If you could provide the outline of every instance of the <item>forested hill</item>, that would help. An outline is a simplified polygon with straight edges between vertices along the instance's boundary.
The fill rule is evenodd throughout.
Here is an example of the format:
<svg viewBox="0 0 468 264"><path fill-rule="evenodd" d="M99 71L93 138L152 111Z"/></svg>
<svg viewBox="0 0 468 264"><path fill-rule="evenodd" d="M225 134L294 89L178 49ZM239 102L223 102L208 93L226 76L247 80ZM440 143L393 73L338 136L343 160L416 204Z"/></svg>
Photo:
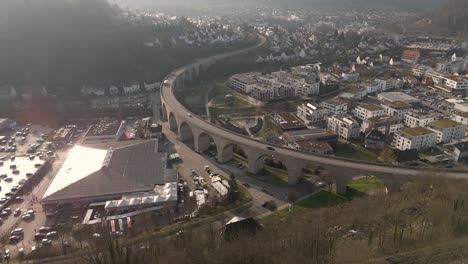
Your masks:
<svg viewBox="0 0 468 264"><path fill-rule="evenodd" d="M0 1L0 86L6 83L13 83L19 85L27 85L44 84L48 86L75 84L77 80L97 81L103 76L112 74L110 68L124 72L127 68L133 68L135 63L130 55L132 51L128 43L128 33L123 30L117 9L113 8L104 0L16 0L14 1Z"/></svg>
<svg viewBox="0 0 468 264"><path fill-rule="evenodd" d="M147 20L133 23L123 17L119 8L110 4L105 0L16 0L12 1L0 0L0 89L6 89L8 83L19 88L32 89L44 86L51 90L62 87L67 95L79 94L80 88L84 85L107 88L112 85L120 86L134 82L148 82L159 81L172 69L197 57L201 57L224 48L211 46L207 47L185 47L181 45L173 46L170 39L182 32L193 30L193 25L183 18L167 26L155 28L151 21ZM154 48L145 48L145 43L156 39L160 40L161 46Z"/></svg>
<svg viewBox="0 0 468 264"><path fill-rule="evenodd" d="M435 10L431 16L433 28L435 30L441 31L445 31L453 35L468 35L468 0L450 0L447 4Z"/></svg>

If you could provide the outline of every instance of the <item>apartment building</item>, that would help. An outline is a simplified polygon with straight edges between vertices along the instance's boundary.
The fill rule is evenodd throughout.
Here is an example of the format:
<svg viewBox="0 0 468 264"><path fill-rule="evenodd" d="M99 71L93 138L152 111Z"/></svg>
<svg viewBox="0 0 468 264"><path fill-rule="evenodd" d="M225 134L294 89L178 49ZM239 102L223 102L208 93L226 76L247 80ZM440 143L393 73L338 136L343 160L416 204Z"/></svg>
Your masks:
<svg viewBox="0 0 468 264"><path fill-rule="evenodd" d="M318 95L319 93L320 84L319 82L307 81L300 85L297 85L296 88L296 95L299 96L305 97L309 96Z"/></svg>
<svg viewBox="0 0 468 264"><path fill-rule="evenodd" d="M373 130L382 132L385 136L396 133L397 132L404 128L404 126L400 119L396 117L386 116L383 116L379 117L373 117L366 120L361 124L361 132L366 133Z"/></svg>
<svg viewBox="0 0 468 264"><path fill-rule="evenodd" d="M454 114L454 118L456 122L463 124L466 126L468 125L468 112L464 112L462 113L458 113Z"/></svg>
<svg viewBox="0 0 468 264"><path fill-rule="evenodd" d="M394 102L390 102L385 104L381 104L381 107L383 107L385 111L385 114L389 116L393 116L401 118L405 118L403 117L412 109L409 103L400 101L396 101Z"/></svg>
<svg viewBox="0 0 468 264"><path fill-rule="evenodd" d="M406 113L404 117L404 122L406 126L411 128L418 127L425 127L436 119L435 115L431 113L419 111L420 112L413 111L409 111L411 112Z"/></svg>
<svg viewBox="0 0 468 264"><path fill-rule="evenodd" d="M335 99L326 101L320 103L320 106L328 110L329 112L330 113L336 115L343 114L347 113L348 109L348 103Z"/></svg>
<svg viewBox="0 0 468 264"><path fill-rule="evenodd" d="M256 85L257 81L254 79L249 75L245 73L240 73L242 74L236 74L230 77L227 84L229 87L241 93L247 94L250 93L252 88Z"/></svg>
<svg viewBox="0 0 468 264"><path fill-rule="evenodd" d="M433 131L437 134L437 143L448 143L453 140L457 140L461 139L465 137L465 132L466 126L460 123L456 122L452 120L447 119L445 120L439 120L432 122L428 124L428 128Z"/></svg>
<svg viewBox="0 0 468 264"><path fill-rule="evenodd" d="M251 97L263 102L268 101L274 98L275 94L274 92L274 88L271 86L267 86L260 84L256 84L252 86L250 91Z"/></svg>
<svg viewBox="0 0 468 264"><path fill-rule="evenodd" d="M306 103L308 104L303 104L298 106L297 109L297 113L298 117L302 119L307 125L311 125L326 122L329 115L329 111L328 110L317 105L312 103Z"/></svg>
<svg viewBox="0 0 468 264"><path fill-rule="evenodd" d="M377 117L384 116L385 114L385 109L377 105L371 104L361 104L353 110L353 114L358 118L362 120L366 120L373 117Z"/></svg>
<svg viewBox="0 0 468 264"><path fill-rule="evenodd" d="M340 140L347 141L352 138L355 138L359 136L359 123L351 116L346 114L343 114L339 115L335 115L331 117L328 118L328 129L330 129L333 133L337 134Z"/></svg>
<svg viewBox="0 0 468 264"><path fill-rule="evenodd" d="M437 142L437 136L435 132L427 128L421 127L414 127L412 128L406 128L401 130L395 134L393 139L392 146L393 148L404 151L405 150L415 149L421 151L436 146Z"/></svg>

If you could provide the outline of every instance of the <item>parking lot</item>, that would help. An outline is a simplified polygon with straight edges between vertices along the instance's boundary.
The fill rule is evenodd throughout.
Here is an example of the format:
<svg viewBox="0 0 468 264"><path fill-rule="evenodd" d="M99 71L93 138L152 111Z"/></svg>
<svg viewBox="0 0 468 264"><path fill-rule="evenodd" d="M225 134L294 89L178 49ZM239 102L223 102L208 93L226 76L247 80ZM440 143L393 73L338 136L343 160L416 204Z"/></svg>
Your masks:
<svg viewBox="0 0 468 264"><path fill-rule="evenodd" d="M15 199L17 191L18 192L30 177L31 178L44 163L44 157L41 153L42 158L37 155L26 156L16 157L12 155L8 155L1 159L4 161L0 161L0 203L2 204L6 203L10 199Z"/></svg>

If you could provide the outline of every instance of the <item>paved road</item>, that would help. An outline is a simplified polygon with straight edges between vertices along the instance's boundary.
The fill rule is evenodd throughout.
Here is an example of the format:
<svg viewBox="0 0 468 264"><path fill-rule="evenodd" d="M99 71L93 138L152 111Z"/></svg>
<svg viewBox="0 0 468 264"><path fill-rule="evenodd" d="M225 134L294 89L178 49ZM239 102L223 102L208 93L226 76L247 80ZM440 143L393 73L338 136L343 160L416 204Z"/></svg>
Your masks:
<svg viewBox="0 0 468 264"><path fill-rule="evenodd" d="M343 171L349 170L364 171L368 173L381 174L389 174L405 176L421 176L421 170L413 167L394 166L347 159L313 154L291 149L286 147L270 144L237 134L218 126L216 126L195 115L185 108L176 98L173 92L175 81L178 77L185 73L186 70L190 70L193 65L208 63L255 49L263 44L264 38L260 43L250 48L234 52L231 52L203 59L175 70L166 78L167 83L161 87L161 94L162 100L168 108L175 113L177 117L181 118L193 127L197 127L211 135L216 135L235 143L273 155L278 155L281 157L290 157L303 161L317 163L322 165L339 169ZM444 170L443 176L449 178L465 179L468 178L468 172L460 170ZM267 147L274 147L274 151L268 150ZM180 122L183 120L176 120Z"/></svg>
<svg viewBox="0 0 468 264"><path fill-rule="evenodd" d="M195 170L199 175L204 177L207 183L211 182L204 170L204 166L207 165L215 172L219 172L222 176L229 177L231 172L232 172L236 169L233 162L231 167L225 164L221 165L206 157L195 152L187 145L179 141L176 134L173 133L169 128L167 123L163 123L163 131L166 136L167 140L174 144L174 149L172 150L179 154L183 162L177 166L179 174L188 182L190 188L193 190L194 186L191 175L191 169ZM252 197L253 206L242 215L245 216L254 216L262 214L268 211L261 206L264 202L274 199L278 206L285 204L283 197L284 197L283 192L275 192L278 196L274 197L260 190L263 188L273 191L270 186L263 186L250 177L245 176L240 172L236 172L235 175L240 184L246 182L251 186L248 190ZM284 192L289 191L289 188L285 188Z"/></svg>

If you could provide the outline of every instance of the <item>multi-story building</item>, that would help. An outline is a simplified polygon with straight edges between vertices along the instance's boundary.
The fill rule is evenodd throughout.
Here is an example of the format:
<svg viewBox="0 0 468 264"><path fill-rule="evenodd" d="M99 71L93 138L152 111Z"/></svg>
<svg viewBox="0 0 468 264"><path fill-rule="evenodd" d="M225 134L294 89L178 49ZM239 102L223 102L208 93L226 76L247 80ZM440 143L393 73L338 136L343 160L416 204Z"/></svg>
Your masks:
<svg viewBox="0 0 468 264"><path fill-rule="evenodd" d="M309 125L326 122L329 115L329 111L326 109L319 106L315 104L309 103L297 106L297 113L298 117L302 119L307 125Z"/></svg>
<svg viewBox="0 0 468 264"><path fill-rule="evenodd" d="M367 92L367 94L373 94L377 93L381 91L381 88L379 84L380 83L374 82L370 83L365 83L361 85L366 88Z"/></svg>
<svg viewBox="0 0 468 264"><path fill-rule="evenodd" d="M396 102L390 102L385 104L381 104L381 106L385 109L386 115L391 116L399 117L400 118L404 118L405 115L410 111L411 111L411 105L406 102L398 101L394 101Z"/></svg>
<svg viewBox="0 0 468 264"><path fill-rule="evenodd" d="M402 81L398 79L394 78L376 78L375 81L379 85L380 91L386 91L391 89L398 88L402 86Z"/></svg>
<svg viewBox="0 0 468 264"><path fill-rule="evenodd" d="M286 98L288 97L292 97L296 96L296 85L292 83L285 80L281 80L283 81L279 81L273 82L274 95L278 97L282 97Z"/></svg>
<svg viewBox="0 0 468 264"><path fill-rule="evenodd" d="M427 125L435 120L437 116L431 113L421 111L415 112L417 111L411 111L407 113L406 113L404 117L404 122L406 126L411 128L418 127L426 127Z"/></svg>
<svg viewBox="0 0 468 264"><path fill-rule="evenodd" d="M246 94L250 93L253 86L258 82L246 73L241 73L243 74L236 74L230 77L227 84L231 88L241 93L245 93Z"/></svg>
<svg viewBox="0 0 468 264"><path fill-rule="evenodd" d="M360 74L357 72L355 71L351 71L353 72L348 72L342 73L342 77L344 81L351 82L357 82L359 80Z"/></svg>
<svg viewBox="0 0 468 264"><path fill-rule="evenodd" d="M415 149L421 151L436 146L437 142L437 136L435 132L427 128L421 127L414 127L412 128L406 128L401 130L395 134L393 139L392 146L393 148L404 151L405 150Z"/></svg>
<svg viewBox="0 0 468 264"><path fill-rule="evenodd" d="M425 65L421 65L417 64L419 65L414 65L411 70L412 75L419 77L425 77L428 73L429 72L434 70L430 67Z"/></svg>
<svg viewBox="0 0 468 264"><path fill-rule="evenodd" d="M385 114L385 109L377 105L369 104L361 104L353 110L354 115L360 119L362 120L366 120L373 117L377 117L384 116Z"/></svg>
<svg viewBox="0 0 468 264"><path fill-rule="evenodd" d="M328 118L328 129L329 129L334 133L338 135L339 139L346 141L347 141L352 138L355 138L359 136L359 125L357 121L351 116L346 114L343 114L339 115L335 115L331 117Z"/></svg>
<svg viewBox="0 0 468 264"><path fill-rule="evenodd" d="M296 95L299 96L305 97L319 94L320 83L319 82L306 81L304 84L296 86Z"/></svg>
<svg viewBox="0 0 468 264"><path fill-rule="evenodd" d="M399 118L387 116L382 116L380 117L373 117L366 120L361 124L361 129L360 131L364 133L368 133L370 131L374 130L382 132L385 136L388 136L389 134L393 134L401 130L404 126Z"/></svg>
<svg viewBox="0 0 468 264"><path fill-rule="evenodd" d="M468 112L464 112L462 113L458 113L454 114L454 118L456 122L463 124L467 126L468 124Z"/></svg>
<svg viewBox="0 0 468 264"><path fill-rule="evenodd" d="M452 91L450 92L457 95L463 95L467 94L468 86L468 79L458 76L449 76L445 78L445 86Z"/></svg>
<svg viewBox="0 0 468 264"><path fill-rule="evenodd" d="M250 93L252 97L260 101L268 101L274 98L275 94L274 89L272 86L268 86L260 84L254 84L250 89Z"/></svg>
<svg viewBox="0 0 468 264"><path fill-rule="evenodd" d="M465 132L466 126L455 121L446 119L447 120L439 120L432 122L428 124L428 128L433 131L437 134L437 142L440 143L448 143L453 140L457 140L461 139L465 137Z"/></svg>
<svg viewBox="0 0 468 264"><path fill-rule="evenodd" d="M320 103L320 106L328 110L330 112L329 113L337 115L339 114L343 114L347 113L348 109L348 104L349 103L334 99L332 100L325 101Z"/></svg>

